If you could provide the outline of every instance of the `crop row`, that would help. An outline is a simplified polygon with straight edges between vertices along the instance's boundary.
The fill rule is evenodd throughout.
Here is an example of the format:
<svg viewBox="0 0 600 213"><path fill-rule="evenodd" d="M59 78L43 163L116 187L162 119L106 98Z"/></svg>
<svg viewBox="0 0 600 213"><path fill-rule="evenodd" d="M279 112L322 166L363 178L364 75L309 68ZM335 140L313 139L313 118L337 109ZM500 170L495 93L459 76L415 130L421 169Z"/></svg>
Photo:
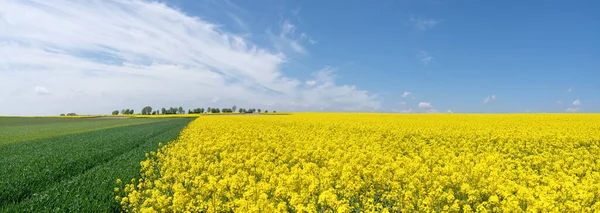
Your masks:
<svg viewBox="0 0 600 213"><path fill-rule="evenodd" d="M144 158L144 153L157 148L157 143L173 140L191 119L179 119L159 122L114 128L42 139L11 144L0 147L0 204L0 210L8 212L22 211L26 212L55 211L82 211L86 210L107 211L118 209L118 205L115 205L113 197L114 179L135 177L139 168L139 161Z"/></svg>

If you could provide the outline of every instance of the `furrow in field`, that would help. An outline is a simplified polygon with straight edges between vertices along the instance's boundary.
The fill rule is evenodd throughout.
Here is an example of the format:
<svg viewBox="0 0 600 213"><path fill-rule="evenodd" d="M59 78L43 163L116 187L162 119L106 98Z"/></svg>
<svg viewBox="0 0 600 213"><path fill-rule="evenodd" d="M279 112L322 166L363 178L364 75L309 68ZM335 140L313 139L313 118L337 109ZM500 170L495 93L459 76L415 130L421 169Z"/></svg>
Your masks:
<svg viewBox="0 0 600 213"><path fill-rule="evenodd" d="M145 143L151 143L155 146L160 141L153 141L153 139L173 129L183 128L190 120L171 120L162 122L122 127L43 139L8 145L0 147L0 155L4 156L0 160L0 206L18 203L37 193L82 174L131 151L137 149ZM135 159L136 163L139 167L139 159ZM115 181L112 177L105 181ZM177 136L177 132L171 135Z"/></svg>
<svg viewBox="0 0 600 213"><path fill-rule="evenodd" d="M139 162L143 160L146 152L156 150L158 142L166 143L169 141L174 140L185 125L173 125L172 127L150 138L136 147L126 152L107 161L97 165L81 174L54 184L43 191L36 193L19 203L9 205L5 207L4 211L11 212L54 211L63 211L74 212L86 210L91 210L103 212L114 212L119 211L120 207L114 200L114 196L113 189L115 185L114 180L121 179L128 180L132 178L139 178L139 171L140 167Z"/></svg>
<svg viewBox="0 0 600 213"><path fill-rule="evenodd" d="M109 119L82 118L76 119L54 118L2 118L0 121L0 146L15 143L32 140L79 133L119 127L133 125L165 121L164 119Z"/></svg>

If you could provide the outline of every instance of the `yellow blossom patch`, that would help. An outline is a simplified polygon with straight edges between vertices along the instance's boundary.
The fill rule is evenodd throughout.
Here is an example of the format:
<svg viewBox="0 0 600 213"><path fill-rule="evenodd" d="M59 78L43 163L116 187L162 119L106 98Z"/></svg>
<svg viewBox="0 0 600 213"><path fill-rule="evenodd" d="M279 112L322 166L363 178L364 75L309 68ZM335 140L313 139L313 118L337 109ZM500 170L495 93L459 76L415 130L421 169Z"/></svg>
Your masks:
<svg viewBox="0 0 600 213"><path fill-rule="evenodd" d="M341 113L299 113L286 116L205 116L197 118L181 134L179 139L163 146L142 162L141 179L125 186L125 197L120 199L123 209L130 212L383 212L572 212L589 212L600 211L600 114L497 115L412 115Z"/></svg>

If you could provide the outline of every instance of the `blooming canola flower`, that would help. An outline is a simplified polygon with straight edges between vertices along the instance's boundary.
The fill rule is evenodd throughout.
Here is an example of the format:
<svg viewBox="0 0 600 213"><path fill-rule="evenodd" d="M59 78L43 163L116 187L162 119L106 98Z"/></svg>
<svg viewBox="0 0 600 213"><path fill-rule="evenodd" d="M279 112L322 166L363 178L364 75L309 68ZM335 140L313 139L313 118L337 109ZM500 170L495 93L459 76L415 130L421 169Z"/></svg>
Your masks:
<svg viewBox="0 0 600 213"><path fill-rule="evenodd" d="M148 154L146 160L140 163L142 178L127 183L122 190L114 189L121 195L117 198L125 211L134 212L399 212L589 212L600 211L600 114L461 115L457 114L409 115L366 113L296 113L291 115L269 116L202 116L193 121L182 132L179 138Z"/></svg>

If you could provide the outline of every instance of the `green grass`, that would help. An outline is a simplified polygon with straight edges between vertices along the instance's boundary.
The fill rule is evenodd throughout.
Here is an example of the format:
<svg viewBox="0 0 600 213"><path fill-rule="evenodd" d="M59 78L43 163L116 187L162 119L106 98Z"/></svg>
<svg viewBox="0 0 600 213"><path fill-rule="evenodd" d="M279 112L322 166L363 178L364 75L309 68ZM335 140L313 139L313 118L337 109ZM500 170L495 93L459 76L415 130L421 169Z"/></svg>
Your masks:
<svg viewBox="0 0 600 213"><path fill-rule="evenodd" d="M161 121L156 119L135 119L131 118L127 119L109 118L38 118L16 117L0 117L0 146L26 140L38 139L56 136L97 130L137 124L156 122Z"/></svg>
<svg viewBox="0 0 600 213"><path fill-rule="evenodd" d="M179 133L192 119L152 119L159 122L119 127L27 141L0 146L0 203L0 212L112 212L119 211L119 207L114 198L115 179L121 179L125 182L133 178L139 178L140 161L145 159L144 153L156 150L159 142L165 143L175 139Z"/></svg>

